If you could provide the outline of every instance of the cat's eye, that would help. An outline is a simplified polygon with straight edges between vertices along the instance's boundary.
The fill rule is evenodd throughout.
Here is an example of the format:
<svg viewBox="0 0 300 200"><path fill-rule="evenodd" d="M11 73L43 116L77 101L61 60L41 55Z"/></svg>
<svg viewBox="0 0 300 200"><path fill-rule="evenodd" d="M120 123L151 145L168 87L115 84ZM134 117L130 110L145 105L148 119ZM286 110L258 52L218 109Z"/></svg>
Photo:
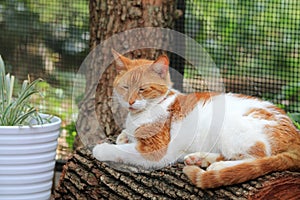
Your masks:
<svg viewBox="0 0 300 200"><path fill-rule="evenodd" d="M122 89L127 90L130 88L126 85L124 85L123 84Z"/></svg>
<svg viewBox="0 0 300 200"><path fill-rule="evenodd" d="M147 89L144 88L139 88L139 92L143 92Z"/></svg>

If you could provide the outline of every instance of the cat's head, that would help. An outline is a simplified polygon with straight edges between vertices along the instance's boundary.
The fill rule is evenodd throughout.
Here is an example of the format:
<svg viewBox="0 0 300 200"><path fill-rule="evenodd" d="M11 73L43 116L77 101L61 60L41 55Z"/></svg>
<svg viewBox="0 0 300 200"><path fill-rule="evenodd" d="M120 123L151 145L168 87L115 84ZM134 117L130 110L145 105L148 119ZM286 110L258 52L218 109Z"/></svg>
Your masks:
<svg viewBox="0 0 300 200"><path fill-rule="evenodd" d="M167 56L163 55L159 57L155 60L137 59L133 60L123 56L116 52L117 51L112 50L115 59L116 65L116 69L118 73L114 81L114 91L118 99L122 106L126 108L132 113L137 113L142 111L154 105L160 103L164 99L172 85L170 78L169 69L169 60Z"/></svg>

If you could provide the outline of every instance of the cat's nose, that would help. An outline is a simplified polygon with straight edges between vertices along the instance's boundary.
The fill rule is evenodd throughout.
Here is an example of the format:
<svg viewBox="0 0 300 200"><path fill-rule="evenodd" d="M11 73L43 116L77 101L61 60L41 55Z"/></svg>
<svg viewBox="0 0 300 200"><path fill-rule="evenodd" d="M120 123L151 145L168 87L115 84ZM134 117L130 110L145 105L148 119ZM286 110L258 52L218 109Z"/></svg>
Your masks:
<svg viewBox="0 0 300 200"><path fill-rule="evenodd" d="M128 102L130 106L134 104L135 103L138 96L137 97L137 93L132 93L129 97L129 98Z"/></svg>
<svg viewBox="0 0 300 200"><path fill-rule="evenodd" d="M130 99L128 103L129 103L130 106L134 104L135 102L135 100L134 99Z"/></svg>

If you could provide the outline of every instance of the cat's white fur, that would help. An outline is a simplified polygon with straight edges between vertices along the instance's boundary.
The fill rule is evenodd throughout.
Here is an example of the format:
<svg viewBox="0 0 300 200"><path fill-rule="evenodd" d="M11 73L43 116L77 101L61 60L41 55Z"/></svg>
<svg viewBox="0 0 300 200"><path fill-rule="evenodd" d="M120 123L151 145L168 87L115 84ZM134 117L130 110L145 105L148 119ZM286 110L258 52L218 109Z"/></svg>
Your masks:
<svg viewBox="0 0 300 200"><path fill-rule="evenodd" d="M136 142L133 136L136 129L142 125L166 119L169 115L168 108L174 101L179 92L173 90L174 94L163 98L157 99L156 103L152 103L145 111L135 114L129 113L126 123L126 128L121 134L127 134L131 143L114 145L105 143L97 145L93 150L93 154L98 160L105 161L123 162L134 165L141 166L146 169L150 169L163 167L183 159L187 154L195 152L205 152L221 154L228 160L233 159L237 159L239 155L244 155L243 159L247 162L253 158L248 154L248 150L258 141L262 142L266 148L266 155L270 155L271 151L269 141L264 131L265 125L275 125L276 121L255 118L243 115L251 108L262 108L268 110L271 105L269 102L259 101L255 99L240 98L232 94L222 94L214 96L207 102L199 101L194 109L183 119L172 123L170 132L171 138L166 154L158 161L150 161L143 157L136 149ZM230 163L231 166L234 161L225 161ZM242 161L236 161L238 163L244 162ZM219 163L224 165L224 161Z"/></svg>

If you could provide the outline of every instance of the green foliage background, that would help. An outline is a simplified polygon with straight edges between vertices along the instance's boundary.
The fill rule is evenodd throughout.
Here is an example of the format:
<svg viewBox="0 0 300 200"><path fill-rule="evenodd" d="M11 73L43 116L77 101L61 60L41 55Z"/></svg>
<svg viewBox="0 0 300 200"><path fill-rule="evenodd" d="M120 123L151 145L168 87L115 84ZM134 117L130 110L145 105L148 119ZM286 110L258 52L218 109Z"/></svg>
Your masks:
<svg viewBox="0 0 300 200"><path fill-rule="evenodd" d="M287 1L277 0L268 1L254 0L217 0L211 1L200 0L192 2L189 6L191 14L196 17L201 26L199 32L194 38L202 44L212 55L218 66L225 70L229 74L236 74L245 73L250 75L262 76L260 75L270 76L274 75L277 78L285 79L300 78L291 76L300 71L299 64L300 58L298 53L300 42L300 1L294 0Z"/></svg>
<svg viewBox="0 0 300 200"><path fill-rule="evenodd" d="M5 61L7 71L16 76L17 80L27 79L28 73L32 79L39 77L44 78L44 82L37 83L37 89L41 92L43 97L36 95L31 100L33 104L37 105L39 112L52 114L61 117L63 122L62 124L63 128L66 133L66 141L69 148L72 148L72 142L76 133L74 120L78 111L76 107L72 107L72 94L73 80L77 71L85 57L89 51L89 14L88 12L89 0L77 0L73 1L61 0L41 0L37 1L33 0L0 0L0 53L3 57ZM21 80L14 85L16 90L21 89ZM53 68L46 70L50 62Z"/></svg>
<svg viewBox="0 0 300 200"><path fill-rule="evenodd" d="M265 78L282 81L286 84L282 89L280 94L262 94L262 97L270 100L278 104L289 112L300 112L300 7L300 1L296 0L195 0L193 1L186 1L186 32L195 39L209 52L223 76L228 78L242 76L248 77Z"/></svg>
<svg viewBox="0 0 300 200"><path fill-rule="evenodd" d="M49 56L57 66L69 70L78 67L88 52L89 27L88 8L88 0L82 0L71 1L63 0L50 0L52 1L41 0L37 1L33 0L0 0L0 27L1 31L0 38L0 52L6 61L6 63L12 64L17 48L24 48L28 51L35 51L30 48L33 44L37 50L41 45L45 45L50 55ZM17 67L15 62L12 68ZM61 63L68 65L63 67Z"/></svg>

